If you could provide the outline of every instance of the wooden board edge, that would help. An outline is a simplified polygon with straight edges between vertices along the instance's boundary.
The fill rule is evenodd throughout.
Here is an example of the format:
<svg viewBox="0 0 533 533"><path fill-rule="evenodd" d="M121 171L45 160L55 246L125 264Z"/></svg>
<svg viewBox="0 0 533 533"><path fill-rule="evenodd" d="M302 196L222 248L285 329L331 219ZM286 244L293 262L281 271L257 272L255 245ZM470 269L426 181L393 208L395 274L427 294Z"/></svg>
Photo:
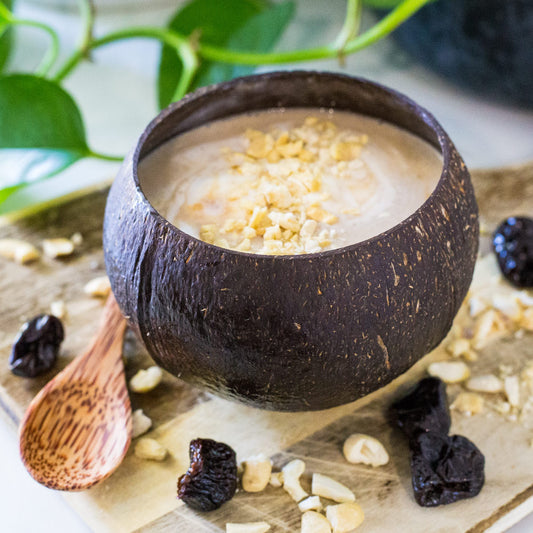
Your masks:
<svg viewBox="0 0 533 533"><path fill-rule="evenodd" d="M472 528L464 533L484 533L482 532L498 533L506 531L512 526L518 522L523 518L533 512L533 485L515 496L512 500L501 506L490 516L480 522Z"/></svg>

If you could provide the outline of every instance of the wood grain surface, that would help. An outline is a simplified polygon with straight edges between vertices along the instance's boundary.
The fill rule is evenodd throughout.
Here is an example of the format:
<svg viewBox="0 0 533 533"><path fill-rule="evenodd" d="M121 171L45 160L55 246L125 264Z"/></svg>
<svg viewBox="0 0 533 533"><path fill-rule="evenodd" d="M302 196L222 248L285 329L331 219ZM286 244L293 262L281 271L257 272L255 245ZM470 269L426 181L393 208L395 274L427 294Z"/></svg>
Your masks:
<svg viewBox="0 0 533 533"><path fill-rule="evenodd" d="M271 456L277 467L298 456L307 463L303 486L309 490L311 472L326 473L352 488L367 517L360 532L460 532L503 531L519 518L513 509L533 510L533 450L530 446L533 424L516 424L489 410L473 417L452 414L452 432L465 435L476 443L486 456L486 484L478 498L428 510L417 506L412 496L407 445L402 436L388 426L384 414L392 398L423 375L429 361L445 358L443 349L439 347L393 383L353 404L315 413L280 413L263 411L214 397L165 374L162 384L148 394L130 393L133 409L142 408L154 421L150 434L170 450L170 457L161 464L136 458L131 448L122 465L109 479L85 492L65 495L67 501L94 531L109 532L149 531L164 532L223 532L225 523L264 520L271 523L273 532L299 531L300 511L284 490L269 487L261 494L238 493L234 499L215 512L202 514L189 510L176 499L176 480L188 467L188 443L192 438L207 437L222 440L234 447L240 460L261 452ZM104 273L101 245L101 227L106 191L101 191L0 228L0 237L24 238L39 246L41 239L83 233L84 243L72 257L61 260L43 259L37 263L22 266L0 259L0 394L0 408L15 429L31 399L47 381L87 347L96 330L104 302L87 297L82 290L85 282ZM13 376L6 367L11 343L22 322L36 314L49 311L50 302L61 299L67 304L66 337L55 370L33 380ZM522 168L477 172L473 176L483 221L490 230L504 217L511 214L533 214L533 164ZM471 367L474 375L495 371L502 362L519 370L527 360L533 360L532 334L520 338L506 339L490 344ZM342 441L353 432L368 433L382 440L392 458L387 466L376 468L347 464L342 455ZM153 363L129 332L125 342L126 372L128 377Z"/></svg>

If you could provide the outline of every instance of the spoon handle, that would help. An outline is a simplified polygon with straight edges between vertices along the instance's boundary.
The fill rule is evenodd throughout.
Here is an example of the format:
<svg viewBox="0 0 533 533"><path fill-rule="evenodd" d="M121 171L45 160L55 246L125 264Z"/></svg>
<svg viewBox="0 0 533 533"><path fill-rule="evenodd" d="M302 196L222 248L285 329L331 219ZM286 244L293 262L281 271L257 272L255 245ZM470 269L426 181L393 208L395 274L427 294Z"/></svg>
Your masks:
<svg viewBox="0 0 533 533"><path fill-rule="evenodd" d="M117 376L123 376L122 353L121 347L123 342L124 332L127 325L113 294L110 293L105 305L100 323L99 329L85 354L81 356L82 361L73 367L72 377L76 378L83 376L84 380L92 376L96 381L96 377L107 376L111 379Z"/></svg>

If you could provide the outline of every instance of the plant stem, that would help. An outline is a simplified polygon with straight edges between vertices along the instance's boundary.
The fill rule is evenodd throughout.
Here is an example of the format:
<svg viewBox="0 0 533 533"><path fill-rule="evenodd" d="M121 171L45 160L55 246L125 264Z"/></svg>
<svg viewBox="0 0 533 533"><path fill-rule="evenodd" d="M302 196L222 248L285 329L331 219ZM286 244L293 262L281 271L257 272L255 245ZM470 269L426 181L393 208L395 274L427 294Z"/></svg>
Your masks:
<svg viewBox="0 0 533 533"><path fill-rule="evenodd" d="M157 27L135 27L113 32L101 38L92 40L87 46L87 51L121 40L136 38L147 38L156 39L177 50L184 65L184 75L173 99L185 93L197 68L198 57L209 60L226 63L255 66L260 65L271 65L315 60L336 57L340 54L349 54L361 49L386 36L418 10L432 0L404 0L401 4L364 33L350 40L340 47L338 43L309 49L284 52L260 53L235 51L205 44L199 43L195 51L187 38L174 31ZM83 58L86 51L76 50L68 59L54 77L55 82L63 80ZM352 2L354 7L357 2Z"/></svg>
<svg viewBox="0 0 533 533"><path fill-rule="evenodd" d="M91 49L95 49L108 44L122 40L138 38L147 38L159 40L177 50L182 50L184 56L194 51L186 38L172 31L157 27L133 27L116 31L97 39L93 39L87 46L87 51ZM83 58L85 52L81 50L76 50L67 60L54 77L54 81L58 82L64 79Z"/></svg>
<svg viewBox="0 0 533 533"><path fill-rule="evenodd" d="M182 72L176 89L172 97L172 101L177 101L187 94L189 88L198 69L199 63L198 57L195 51L189 41L183 41L177 49L178 54L182 62Z"/></svg>
<svg viewBox="0 0 533 533"><path fill-rule="evenodd" d="M91 157L107 161L119 162L123 162L124 156L117 156L100 153L93 150L89 150L88 157Z"/></svg>
<svg viewBox="0 0 533 533"><path fill-rule="evenodd" d="M406 20L411 17L414 13L433 0L405 0L401 4L365 32L347 44L344 49L344 54L350 54L368 46L389 34Z"/></svg>
<svg viewBox="0 0 533 533"><path fill-rule="evenodd" d="M83 31L78 48L86 54L88 50L93 37L94 17L95 14L94 7L92 0L77 0L78 2L80 14L83 22Z"/></svg>
<svg viewBox="0 0 533 533"><path fill-rule="evenodd" d="M362 7L362 0L348 0L347 3L345 19L341 30L338 35L337 39L335 41L335 46L342 52L347 42L348 42L356 37L359 31L361 21Z"/></svg>
<svg viewBox="0 0 533 533"><path fill-rule="evenodd" d="M43 77L47 75L57 58L59 53L59 39L57 34L54 29L47 25L33 20L13 19L9 22L13 25L34 27L45 31L51 39L51 43L47 51L36 70L36 75Z"/></svg>
<svg viewBox="0 0 533 533"><path fill-rule="evenodd" d="M340 54L350 54L367 46L386 36L413 14L426 4L434 0L404 0L401 4L364 33L349 41L340 49L334 44L327 46L312 49L284 52L262 53L253 53L241 52L223 49L200 43L197 51L199 56L210 60L228 63L247 65L261 65L290 63L300 61L307 61L335 57Z"/></svg>

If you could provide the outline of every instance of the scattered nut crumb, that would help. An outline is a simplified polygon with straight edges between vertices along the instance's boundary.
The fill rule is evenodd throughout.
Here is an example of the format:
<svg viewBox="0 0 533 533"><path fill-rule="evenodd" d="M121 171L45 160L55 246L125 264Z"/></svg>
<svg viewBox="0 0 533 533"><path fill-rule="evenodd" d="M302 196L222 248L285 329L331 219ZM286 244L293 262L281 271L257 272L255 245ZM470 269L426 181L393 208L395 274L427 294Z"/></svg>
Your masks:
<svg viewBox="0 0 533 533"><path fill-rule="evenodd" d="M242 478L242 488L247 492L259 492L264 490L269 483L271 478L272 466L271 460L264 455L260 454L243 461L244 472Z"/></svg>
<svg viewBox="0 0 533 533"><path fill-rule="evenodd" d="M355 501L355 495L350 489L341 483L327 476L318 473L314 473L312 479L312 494L320 496L342 503Z"/></svg>
<svg viewBox="0 0 533 533"><path fill-rule="evenodd" d="M446 383L457 383L464 381L470 377L470 371L468 366L464 363L460 361L442 361L431 363L428 368L428 372L431 376L439 378Z"/></svg>
<svg viewBox="0 0 533 533"><path fill-rule="evenodd" d="M312 510L315 511L321 511L323 507L319 496L309 496L303 500L298 503L298 508L299 506L300 511L304 512Z"/></svg>
<svg viewBox="0 0 533 533"><path fill-rule="evenodd" d="M446 350L454 357L463 357L469 361L475 360L477 357L475 353L471 348L470 341L464 338L456 339L447 345Z"/></svg>
<svg viewBox="0 0 533 533"><path fill-rule="evenodd" d="M67 309L64 301L60 300L56 301L53 301L50 305L50 313L60 319L64 319L67 315Z"/></svg>
<svg viewBox="0 0 533 533"><path fill-rule="evenodd" d="M75 247L80 247L83 243L83 237L81 233L79 232L75 232L70 238Z"/></svg>
<svg viewBox="0 0 533 533"><path fill-rule="evenodd" d="M52 239L47 239L43 240L42 245L44 253L47 257L53 258L69 256L74 252L74 246L73 242L69 239L63 238L54 238Z"/></svg>
<svg viewBox="0 0 533 533"><path fill-rule="evenodd" d="M331 526L327 518L323 515L317 512L313 511L307 511L302 515L301 522L301 533L331 533Z"/></svg>
<svg viewBox="0 0 533 533"><path fill-rule="evenodd" d="M332 527L334 533L347 533L360 526L364 520L364 513L360 505L354 502L349 503L342 503L338 505L333 505L326 507L326 516Z"/></svg>
<svg viewBox="0 0 533 533"><path fill-rule="evenodd" d="M86 284L84 288L84 291L87 295L98 298L107 298L111 291L111 287L109 279L107 276L102 276L93 279Z"/></svg>
<svg viewBox="0 0 533 533"><path fill-rule="evenodd" d="M484 403L484 399L480 395L476 393L466 392L461 392L456 398L450 407L460 412L469 416L474 415L480 413L483 409Z"/></svg>
<svg viewBox="0 0 533 533"><path fill-rule="evenodd" d="M162 369L156 366L152 366L147 369L141 369L130 379L129 386L132 391L138 393L143 393L151 391L161 382L163 375Z"/></svg>
<svg viewBox="0 0 533 533"><path fill-rule="evenodd" d="M389 456L386 450L380 441L370 436L356 433L348 437L344 443L343 452L345 457L348 462L356 464L361 463L375 467L387 464L389 460Z"/></svg>
<svg viewBox="0 0 533 533"><path fill-rule="evenodd" d="M493 309L490 309L479 316L475 324L474 329L474 335L472 341L472 345L474 349L479 350L483 348L492 340L500 336L506 332L506 326L498 312Z"/></svg>
<svg viewBox="0 0 533 533"><path fill-rule="evenodd" d="M283 473L281 472L273 472L270 477L269 484L273 487L278 488L283 486Z"/></svg>
<svg viewBox="0 0 533 533"><path fill-rule="evenodd" d="M40 258L40 253L37 248L30 243L19 239L0 239L0 256L14 261L21 264L32 262Z"/></svg>
<svg viewBox="0 0 533 533"><path fill-rule="evenodd" d="M167 449L163 447L160 443L153 439L144 437L139 439L136 443L134 451L135 455L140 458L143 459L158 461L163 461L166 457L168 453Z"/></svg>
<svg viewBox="0 0 533 533"><path fill-rule="evenodd" d="M495 411L501 414L509 414L511 410L511 408L510 404L506 401L498 401L493 407Z"/></svg>
<svg viewBox="0 0 533 533"><path fill-rule="evenodd" d="M504 390L509 403L513 407L518 407L520 404L520 389L518 376L509 376L504 378Z"/></svg>
<svg viewBox="0 0 533 533"><path fill-rule="evenodd" d="M299 479L305 470L305 464L302 460L296 459L286 464L282 469L283 479L283 487L296 502L298 502L308 496L308 493L301 487Z"/></svg>
<svg viewBox="0 0 533 533"><path fill-rule="evenodd" d="M142 409L138 409L132 412L132 438L136 438L145 433L150 429L152 425L152 421L149 417L144 414Z"/></svg>
<svg viewBox="0 0 533 533"><path fill-rule="evenodd" d="M268 523L264 522L256 522L254 523L226 523L226 533L264 533L272 527Z"/></svg>
<svg viewBox="0 0 533 533"><path fill-rule="evenodd" d="M473 295L469 300L469 310L470 316L474 318L478 316L482 313L487 310L488 304L482 299Z"/></svg>
<svg viewBox="0 0 533 533"><path fill-rule="evenodd" d="M501 380L497 377L491 374L487 375L481 375L473 377L468 380L466 384L466 388L472 391L490 393L497 393L503 390L503 384Z"/></svg>

